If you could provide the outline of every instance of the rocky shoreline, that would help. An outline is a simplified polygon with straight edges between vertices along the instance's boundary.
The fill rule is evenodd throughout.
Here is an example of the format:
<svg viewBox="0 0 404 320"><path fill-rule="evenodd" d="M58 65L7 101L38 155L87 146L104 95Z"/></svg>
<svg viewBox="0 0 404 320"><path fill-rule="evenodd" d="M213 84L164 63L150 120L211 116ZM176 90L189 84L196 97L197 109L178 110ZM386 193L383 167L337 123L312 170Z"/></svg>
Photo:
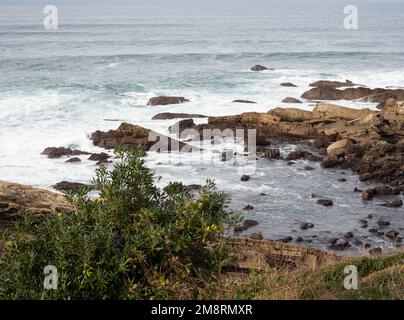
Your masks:
<svg viewBox="0 0 404 320"><path fill-rule="evenodd" d="M130 123L121 123L117 130L99 131L92 133L90 138L95 146L110 150L118 146L137 147L143 148L145 152L154 150L155 141L150 141L149 137L153 134L158 142L164 141L168 142L166 149L159 149L158 152L170 152L175 144L180 150L189 152L190 147L185 140L179 138L184 130L193 130L198 139L222 139L224 131L231 131L256 129L256 144L258 156L273 161L286 161L288 165L293 166L297 160L302 159L319 162L325 170L334 168L349 169L358 174L361 181L374 181L381 184L373 188L362 190L355 188L354 192L365 202L389 196L381 205L399 210L402 215L402 202L401 197L404 193L404 100L404 89L371 89L355 84L348 80L344 82L322 80L309 84L313 88L303 94L302 98L312 100L335 100L344 99L379 103L379 110L355 109L327 103L317 102L312 112L295 108L274 108L265 113L251 112L228 116L207 117L207 123L195 124L192 118L205 118L205 114L161 113L154 116L152 120L182 119L169 128L169 132L176 135L176 139ZM58 195L48 194L20 185L0 181L0 223L5 225L23 210L28 209L34 213L45 214L67 206ZM67 158L66 163L73 163L82 161L77 156L89 156L88 160L95 161L97 165L111 162L111 155L107 153L93 153L61 147L48 147L41 153L51 159ZM396 229L385 230L381 227L389 226L389 222L380 220L378 224L381 228L370 228L369 233L376 233L394 241L399 247L404 239ZM284 157L274 143L280 140L295 143L307 143L312 151L296 149ZM342 239L330 239L329 249L341 251L349 247L351 241L357 241L350 231ZM149 100L148 106L185 103L190 101L183 97L156 97ZM92 189L92 186L74 182L62 181L54 185L55 190L65 192L81 187ZM247 219L234 228L235 235L257 225L255 220ZM335 205L332 200L318 198L315 203L327 207ZM300 237L287 237L277 240L286 243L293 241L299 243L304 240ZM313 229L314 224L308 221L300 223L300 230ZM258 229L249 237L256 242L264 238ZM366 243L360 244L371 253L380 253L379 247L372 248ZM39 202L26 202L33 196L25 196L32 191ZM258 72L272 69L261 66L256 66L251 69ZM233 155L233 150L228 150L223 156L225 161ZM202 135L207 128L215 133L208 137ZM363 219L361 227L368 228L368 220ZM315 169L306 164L303 170L310 171ZM249 211L255 208L248 204L243 210ZM236 102L249 104L253 101L233 100ZM251 177L244 175L240 181L248 181ZM291 83L282 83L281 86L295 86ZM289 97L290 102L297 103L297 99Z"/></svg>

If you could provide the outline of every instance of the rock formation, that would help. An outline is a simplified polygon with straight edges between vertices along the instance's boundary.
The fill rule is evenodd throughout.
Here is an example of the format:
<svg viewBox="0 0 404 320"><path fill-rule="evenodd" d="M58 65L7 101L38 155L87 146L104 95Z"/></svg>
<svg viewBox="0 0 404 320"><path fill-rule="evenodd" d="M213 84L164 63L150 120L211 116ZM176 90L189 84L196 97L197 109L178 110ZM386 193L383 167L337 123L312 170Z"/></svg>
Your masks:
<svg viewBox="0 0 404 320"><path fill-rule="evenodd" d="M152 106L161 105L180 104L186 102L187 102L191 101L183 97L171 96L158 96L160 97L156 97L150 98L147 104L147 105Z"/></svg>

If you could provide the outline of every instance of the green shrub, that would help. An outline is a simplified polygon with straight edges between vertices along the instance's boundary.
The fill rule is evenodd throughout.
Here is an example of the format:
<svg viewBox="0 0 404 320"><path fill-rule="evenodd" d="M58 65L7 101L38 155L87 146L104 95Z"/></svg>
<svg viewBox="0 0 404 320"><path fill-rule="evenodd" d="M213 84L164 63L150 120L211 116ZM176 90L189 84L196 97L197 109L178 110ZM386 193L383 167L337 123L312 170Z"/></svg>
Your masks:
<svg viewBox="0 0 404 320"><path fill-rule="evenodd" d="M197 198L190 194L181 183L171 183L162 190L155 186L156 174L146 167L141 150L119 150L115 153L120 159L111 171L104 165L97 168L94 183L100 193L100 198L91 199L86 189L66 196L74 209L73 213L63 212L47 216L40 221L30 214L24 215L16 225L16 231L7 234L5 251L0 261L0 299L147 299L177 297L179 292L186 291L189 296L208 279L214 279L227 257L227 250L219 241L230 215L223 209L229 200L228 195L217 192L214 184L209 180ZM44 268L47 264L57 266L59 278L57 290L44 290Z"/></svg>

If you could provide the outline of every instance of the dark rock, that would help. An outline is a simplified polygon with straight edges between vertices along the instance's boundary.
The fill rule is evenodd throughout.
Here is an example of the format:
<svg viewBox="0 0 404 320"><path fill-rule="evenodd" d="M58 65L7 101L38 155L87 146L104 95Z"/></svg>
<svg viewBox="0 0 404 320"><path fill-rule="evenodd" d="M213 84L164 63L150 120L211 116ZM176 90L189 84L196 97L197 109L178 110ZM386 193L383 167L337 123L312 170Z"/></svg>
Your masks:
<svg viewBox="0 0 404 320"><path fill-rule="evenodd" d="M83 188L90 190L94 189L95 188L91 185L88 185L76 182L74 182L62 181L53 186L52 187L56 190L64 192L68 192Z"/></svg>
<svg viewBox="0 0 404 320"><path fill-rule="evenodd" d="M248 100L236 99L238 100L233 100L232 103L238 103L253 104L257 104L255 103L257 102Z"/></svg>
<svg viewBox="0 0 404 320"><path fill-rule="evenodd" d="M289 243L294 239L290 236L276 240L277 242L288 243Z"/></svg>
<svg viewBox="0 0 404 320"><path fill-rule="evenodd" d="M373 191L371 189L363 191L361 196L362 200L367 201L372 200L374 195Z"/></svg>
<svg viewBox="0 0 404 320"><path fill-rule="evenodd" d="M296 237L295 241L298 242L302 242L305 240L301 237L299 236L297 237Z"/></svg>
<svg viewBox="0 0 404 320"><path fill-rule="evenodd" d="M192 185L187 185L184 187L185 191L192 192L197 192L201 191L202 187L201 185L197 184L190 184Z"/></svg>
<svg viewBox="0 0 404 320"><path fill-rule="evenodd" d="M345 182L348 180L344 178L339 178L338 181L341 182Z"/></svg>
<svg viewBox="0 0 404 320"><path fill-rule="evenodd" d="M296 85L290 82L284 82L286 83L282 83L279 85L286 87L298 87Z"/></svg>
<svg viewBox="0 0 404 320"><path fill-rule="evenodd" d="M381 219L377 221L377 223L378 225L383 227L390 226L390 222L388 221L386 221Z"/></svg>
<svg viewBox="0 0 404 320"><path fill-rule="evenodd" d="M304 165L304 170L308 171L312 171L316 169L315 168L311 166L306 165L305 167Z"/></svg>
<svg viewBox="0 0 404 320"><path fill-rule="evenodd" d="M169 120L173 119L190 118L207 118L207 116L199 114L178 113L171 113L165 112L167 113L159 113L153 116L152 119L153 120Z"/></svg>
<svg viewBox="0 0 404 320"><path fill-rule="evenodd" d="M49 147L45 149L44 150L41 154L46 155L49 159L59 158L63 156L72 156L83 155L90 154L88 153L83 151L77 150L73 150L69 148L59 147Z"/></svg>
<svg viewBox="0 0 404 320"><path fill-rule="evenodd" d="M386 236L387 237L393 240L395 240L399 234L400 233L394 230L391 230L389 231L385 234Z"/></svg>
<svg viewBox="0 0 404 320"><path fill-rule="evenodd" d="M378 233L379 232L378 229L374 228L367 230L371 233Z"/></svg>
<svg viewBox="0 0 404 320"><path fill-rule="evenodd" d="M245 182L250 180L250 176L248 175L244 175L239 179L244 182Z"/></svg>
<svg viewBox="0 0 404 320"><path fill-rule="evenodd" d="M87 159L91 161L103 162L107 162L110 157L111 156L103 152L101 153L96 153L91 155L91 156Z"/></svg>
<svg viewBox="0 0 404 320"><path fill-rule="evenodd" d="M69 163L74 163L81 162L81 159L77 157L72 157L74 158L71 158L64 162Z"/></svg>
<svg viewBox="0 0 404 320"><path fill-rule="evenodd" d="M337 156L333 155L326 155L321 161L321 166L325 168L331 168L337 166L339 164L339 160Z"/></svg>
<svg viewBox="0 0 404 320"><path fill-rule="evenodd" d="M244 207L243 210L248 211L254 210L254 207L252 205L248 205Z"/></svg>
<svg viewBox="0 0 404 320"><path fill-rule="evenodd" d="M314 224L306 222L300 224L300 229L305 230L309 229L314 227Z"/></svg>
<svg viewBox="0 0 404 320"><path fill-rule="evenodd" d="M311 161L321 161L322 157L317 156L313 154L312 153L301 149L297 149L297 150L290 152L287 157L286 160L290 161L291 160L296 160L303 159Z"/></svg>
<svg viewBox="0 0 404 320"><path fill-rule="evenodd" d="M260 65L255 65L249 69L252 71L255 71L256 72L268 70L274 70L267 67Z"/></svg>
<svg viewBox="0 0 404 320"><path fill-rule="evenodd" d="M326 199L319 199L318 201L317 199L317 204L319 204L325 206L333 206L333 204L334 204L332 200Z"/></svg>
<svg viewBox="0 0 404 320"><path fill-rule="evenodd" d="M171 96L158 96L160 97L156 97L150 98L147 104L147 105L152 106L161 105L180 104L185 102L189 102L189 100L183 97Z"/></svg>
<svg viewBox="0 0 404 320"><path fill-rule="evenodd" d="M256 226L259 224L257 221L253 220L247 220L249 219L245 220L241 223L235 226L234 228L234 232L239 233L248 229L249 228Z"/></svg>
<svg viewBox="0 0 404 320"><path fill-rule="evenodd" d="M258 231L255 232L250 235L249 238L255 240L262 240L263 238L262 232L258 230Z"/></svg>
<svg viewBox="0 0 404 320"><path fill-rule="evenodd" d="M283 103L301 103L303 102L295 98L291 97L287 97L283 99L282 102Z"/></svg>
<svg viewBox="0 0 404 320"><path fill-rule="evenodd" d="M344 236L345 239L350 239L354 237L353 232L347 232Z"/></svg>
<svg viewBox="0 0 404 320"><path fill-rule="evenodd" d="M370 214L366 217L369 219L373 219L373 215L371 214Z"/></svg>
<svg viewBox="0 0 404 320"><path fill-rule="evenodd" d="M339 240L333 244L329 247L330 249L338 251L342 251L351 246L349 242L345 240Z"/></svg>

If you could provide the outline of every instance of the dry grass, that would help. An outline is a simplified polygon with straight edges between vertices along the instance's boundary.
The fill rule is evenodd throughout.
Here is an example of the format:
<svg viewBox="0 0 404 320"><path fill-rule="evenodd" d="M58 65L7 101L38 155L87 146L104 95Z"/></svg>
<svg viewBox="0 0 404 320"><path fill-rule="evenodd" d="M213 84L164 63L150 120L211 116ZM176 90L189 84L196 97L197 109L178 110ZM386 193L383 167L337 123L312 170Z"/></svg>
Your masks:
<svg viewBox="0 0 404 320"><path fill-rule="evenodd" d="M360 299L369 300L404 300L404 251L395 254L376 257L364 257L351 260L331 266L319 269L281 270L267 270L263 272L254 271L249 274L227 273L198 290L198 299L215 299L219 300L238 299L281 300L331 300L335 299L352 300ZM346 290L343 285L346 275L343 268L347 265L355 265L358 269L358 278L359 286L358 290Z"/></svg>

